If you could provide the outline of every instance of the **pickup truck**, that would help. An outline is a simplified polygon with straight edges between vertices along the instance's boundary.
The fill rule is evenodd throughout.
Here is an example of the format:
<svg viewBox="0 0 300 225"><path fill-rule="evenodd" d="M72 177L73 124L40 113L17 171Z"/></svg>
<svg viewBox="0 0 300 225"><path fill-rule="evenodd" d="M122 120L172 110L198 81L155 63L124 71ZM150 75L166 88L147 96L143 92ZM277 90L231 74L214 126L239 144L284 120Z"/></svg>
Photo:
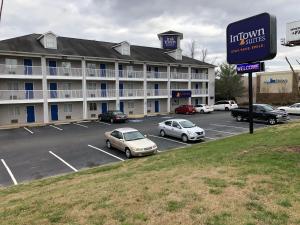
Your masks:
<svg viewBox="0 0 300 225"><path fill-rule="evenodd" d="M272 106L265 104L253 104L253 120L263 121L266 122L271 125L275 125L275 124L289 120L288 113L285 112L281 110L275 110ZM247 108L237 108L231 110L231 115L239 122L250 119L249 118L249 109Z"/></svg>

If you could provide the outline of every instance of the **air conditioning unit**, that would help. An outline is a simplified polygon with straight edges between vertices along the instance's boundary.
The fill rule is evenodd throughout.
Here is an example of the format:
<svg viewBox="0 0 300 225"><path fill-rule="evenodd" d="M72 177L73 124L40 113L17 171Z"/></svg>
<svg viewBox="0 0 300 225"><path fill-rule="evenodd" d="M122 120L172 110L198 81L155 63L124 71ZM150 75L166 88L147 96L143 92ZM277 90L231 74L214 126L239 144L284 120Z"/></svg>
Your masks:
<svg viewBox="0 0 300 225"><path fill-rule="evenodd" d="M133 93L128 93L128 96L133 96Z"/></svg>
<svg viewBox="0 0 300 225"><path fill-rule="evenodd" d="M14 71L10 71L7 73L12 74L16 74L16 72Z"/></svg>
<svg viewBox="0 0 300 225"><path fill-rule="evenodd" d="M96 97L95 94L90 94L90 97L95 98Z"/></svg>
<svg viewBox="0 0 300 225"><path fill-rule="evenodd" d="M69 72L65 72L64 75L65 76L69 76Z"/></svg>
<svg viewBox="0 0 300 225"><path fill-rule="evenodd" d="M151 110L147 110L147 113L151 113Z"/></svg>
<svg viewBox="0 0 300 225"><path fill-rule="evenodd" d="M133 114L133 111L129 111L129 114Z"/></svg>
<svg viewBox="0 0 300 225"><path fill-rule="evenodd" d="M15 95L10 95L10 100L16 100L17 98L17 96Z"/></svg>
<svg viewBox="0 0 300 225"><path fill-rule="evenodd" d="M71 115L67 115L66 118L67 119L71 119Z"/></svg>
<svg viewBox="0 0 300 225"><path fill-rule="evenodd" d="M149 92L148 91L147 96L151 96L151 93Z"/></svg>
<svg viewBox="0 0 300 225"><path fill-rule="evenodd" d="M11 123L14 124L18 123L18 119L15 119L11 120Z"/></svg>
<svg viewBox="0 0 300 225"><path fill-rule="evenodd" d="M96 75L94 73L90 73L89 76L94 77Z"/></svg>
<svg viewBox="0 0 300 225"><path fill-rule="evenodd" d="M96 118L96 114L91 114L91 118Z"/></svg>
<svg viewBox="0 0 300 225"><path fill-rule="evenodd" d="M65 94L65 98L70 98L70 94Z"/></svg>

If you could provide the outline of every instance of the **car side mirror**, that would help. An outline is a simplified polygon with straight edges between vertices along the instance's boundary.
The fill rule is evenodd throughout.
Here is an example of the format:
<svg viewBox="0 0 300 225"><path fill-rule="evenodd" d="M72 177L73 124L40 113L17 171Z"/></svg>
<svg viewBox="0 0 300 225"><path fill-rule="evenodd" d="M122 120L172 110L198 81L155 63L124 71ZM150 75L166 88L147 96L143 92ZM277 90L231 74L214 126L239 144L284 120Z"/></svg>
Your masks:
<svg viewBox="0 0 300 225"><path fill-rule="evenodd" d="M120 139L121 142L125 142L125 140L124 139Z"/></svg>
<svg viewBox="0 0 300 225"><path fill-rule="evenodd" d="M147 138L147 135L144 135L145 138Z"/></svg>
<svg viewBox="0 0 300 225"><path fill-rule="evenodd" d="M175 126L179 129L181 129L181 127L179 126Z"/></svg>

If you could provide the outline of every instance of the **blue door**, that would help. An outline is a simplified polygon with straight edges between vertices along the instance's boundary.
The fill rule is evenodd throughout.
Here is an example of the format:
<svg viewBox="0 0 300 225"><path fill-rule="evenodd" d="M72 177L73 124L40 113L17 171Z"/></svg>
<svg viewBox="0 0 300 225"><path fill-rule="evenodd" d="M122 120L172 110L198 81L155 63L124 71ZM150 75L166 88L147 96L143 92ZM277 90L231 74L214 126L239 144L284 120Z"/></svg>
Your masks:
<svg viewBox="0 0 300 225"><path fill-rule="evenodd" d="M120 63L118 66L119 72L119 77L123 77L123 67Z"/></svg>
<svg viewBox="0 0 300 225"><path fill-rule="evenodd" d="M157 99L155 102L155 111L156 113L159 112L159 101Z"/></svg>
<svg viewBox="0 0 300 225"><path fill-rule="evenodd" d="M26 99L33 99L33 83L25 83L25 95Z"/></svg>
<svg viewBox="0 0 300 225"><path fill-rule="evenodd" d="M101 83L100 90L101 88L101 97L106 97L107 96L106 83Z"/></svg>
<svg viewBox="0 0 300 225"><path fill-rule="evenodd" d="M195 85L195 89L199 89L199 84L197 82Z"/></svg>
<svg viewBox="0 0 300 225"><path fill-rule="evenodd" d="M199 99L195 99L195 105L198 105L199 103Z"/></svg>
<svg viewBox="0 0 300 225"><path fill-rule="evenodd" d="M101 105L102 113L106 113L107 111L107 103L101 103Z"/></svg>
<svg viewBox="0 0 300 225"><path fill-rule="evenodd" d="M120 111L124 113L124 102L121 101L120 104Z"/></svg>
<svg viewBox="0 0 300 225"><path fill-rule="evenodd" d="M35 113L34 106L27 106L27 121L28 123L32 123L35 122Z"/></svg>
<svg viewBox="0 0 300 225"><path fill-rule="evenodd" d="M123 83L119 83L119 96L122 97L123 95L124 84Z"/></svg>
<svg viewBox="0 0 300 225"><path fill-rule="evenodd" d="M56 67L57 67L56 61L51 60L48 62L49 70L50 75L57 75L57 71Z"/></svg>
<svg viewBox="0 0 300 225"><path fill-rule="evenodd" d="M159 84L155 84L154 86L155 90L155 96L158 96L159 94Z"/></svg>
<svg viewBox="0 0 300 225"><path fill-rule="evenodd" d="M106 64L100 64L100 75L101 77L105 77L106 75Z"/></svg>
<svg viewBox="0 0 300 225"><path fill-rule="evenodd" d="M27 75L32 75L32 59L24 59L24 74Z"/></svg>
<svg viewBox="0 0 300 225"><path fill-rule="evenodd" d="M157 67L153 68L155 69L155 78L158 78L159 74L159 68Z"/></svg>
<svg viewBox="0 0 300 225"><path fill-rule="evenodd" d="M57 121L58 119L58 105L51 105L51 120L53 121Z"/></svg>
<svg viewBox="0 0 300 225"><path fill-rule="evenodd" d="M57 98L57 83L50 83L50 98Z"/></svg>

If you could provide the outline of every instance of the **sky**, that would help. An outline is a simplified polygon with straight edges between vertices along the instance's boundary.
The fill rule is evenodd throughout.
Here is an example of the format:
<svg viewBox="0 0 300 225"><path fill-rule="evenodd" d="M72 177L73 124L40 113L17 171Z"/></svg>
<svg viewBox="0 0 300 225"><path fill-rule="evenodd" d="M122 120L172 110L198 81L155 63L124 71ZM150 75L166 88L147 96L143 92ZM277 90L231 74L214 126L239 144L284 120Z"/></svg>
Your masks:
<svg viewBox="0 0 300 225"><path fill-rule="evenodd" d="M169 30L173 30L183 33L184 38L181 44L183 54L188 55L189 46L193 39L196 43L196 58L201 59L201 49L207 48L208 52L207 62L219 65L226 60L226 28L229 23L264 12L269 12L277 17L277 56L272 60L266 62L266 71L288 70L289 66L284 59L287 55L295 69L300 69L300 65L296 62L296 58L300 63L300 47L286 47L280 45L280 39L285 37L286 23L300 20L299 10L300 6L300 0L254 0L250 1L230 0L221 0L217 1L211 0L37 0L4 0L2 19L0 25L0 40L32 33L44 33L48 31L52 31L59 36L89 39L101 41L116 42L128 41L130 44L154 47L161 47L156 34Z"/></svg>

